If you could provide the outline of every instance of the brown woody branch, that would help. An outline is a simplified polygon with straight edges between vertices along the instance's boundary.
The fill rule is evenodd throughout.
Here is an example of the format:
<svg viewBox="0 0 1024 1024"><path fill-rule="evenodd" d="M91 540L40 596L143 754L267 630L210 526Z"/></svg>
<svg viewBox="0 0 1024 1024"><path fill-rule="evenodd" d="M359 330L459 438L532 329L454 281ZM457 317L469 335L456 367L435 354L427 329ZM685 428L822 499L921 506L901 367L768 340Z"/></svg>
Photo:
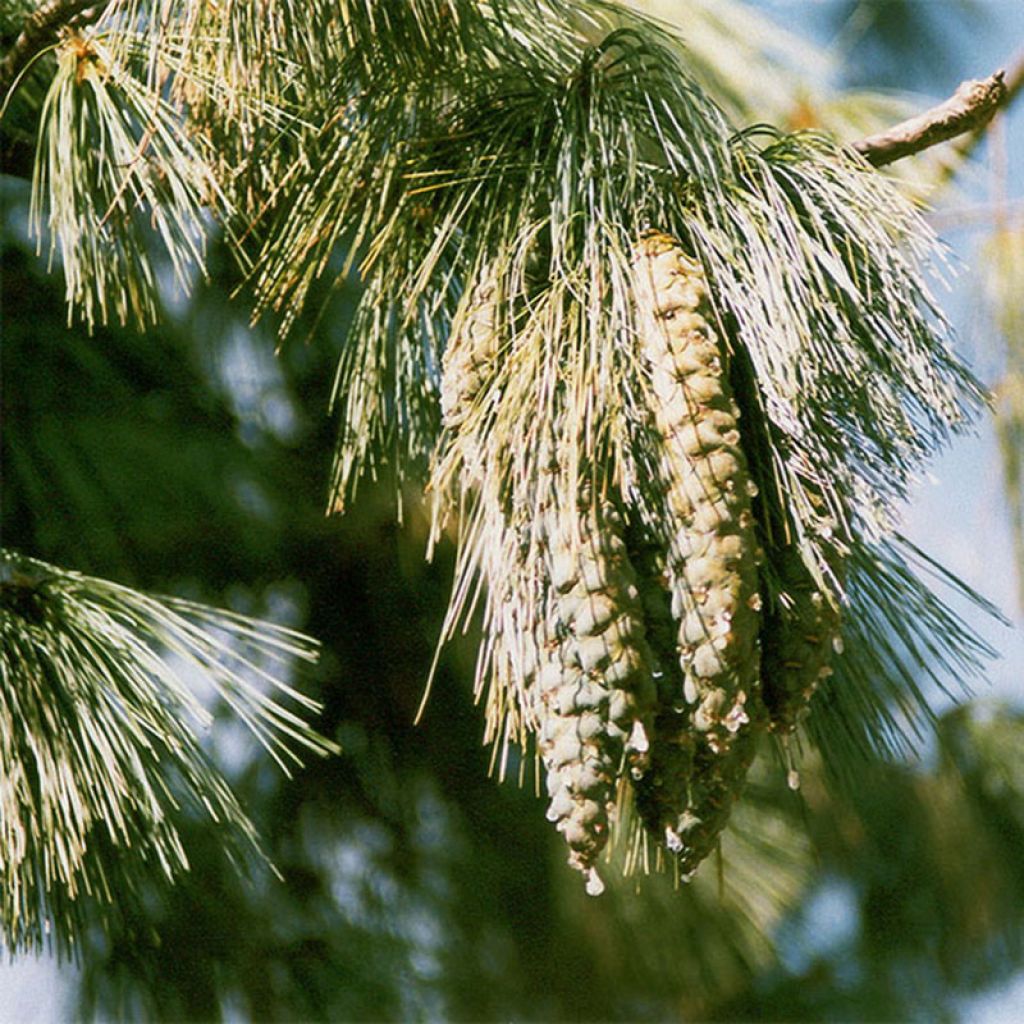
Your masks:
<svg viewBox="0 0 1024 1024"><path fill-rule="evenodd" d="M1001 105L1005 109L1014 101L1024 88L1024 51L1020 51L1007 71L1004 82L1006 89L1006 95ZM986 134L984 127L974 130L959 140L955 147L957 157L962 160L970 156Z"/></svg>
<svg viewBox="0 0 1024 1024"><path fill-rule="evenodd" d="M1017 55L1006 75L1005 83L1007 94L1005 102L1009 104L1024 88L1024 51L1020 51Z"/></svg>
<svg viewBox="0 0 1024 1024"><path fill-rule="evenodd" d="M1005 71L1001 70L984 80L963 82L950 98L927 111L882 132L872 135L853 144L853 148L875 167L880 167L966 133L980 133L1001 106L1005 105L1024 83L1024 64L1019 69L1021 81L1013 83L1015 87L1012 92L1008 86Z"/></svg>

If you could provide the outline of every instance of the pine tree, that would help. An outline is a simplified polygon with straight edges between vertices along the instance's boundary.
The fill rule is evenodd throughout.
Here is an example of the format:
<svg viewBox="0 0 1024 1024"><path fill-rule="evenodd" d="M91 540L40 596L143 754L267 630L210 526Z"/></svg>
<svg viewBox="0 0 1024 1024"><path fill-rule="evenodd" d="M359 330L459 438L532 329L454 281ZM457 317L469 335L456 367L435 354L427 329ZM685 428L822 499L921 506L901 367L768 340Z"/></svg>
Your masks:
<svg viewBox="0 0 1024 1024"><path fill-rule="evenodd" d="M673 34L628 6L558 0L260 3L119 0L96 6L55 1L36 10L8 4L5 34L15 38L0 69L11 160L35 132L30 228L64 272L69 319L88 328L155 323L166 278L194 288L212 223L235 261L254 315L272 320L286 345L315 318L325 287L342 288L355 267L363 285L333 386L341 424L330 488L332 511L350 509L366 476L393 477L400 505L410 485L426 484L433 499L431 545L457 536L456 574L442 642L483 611L477 682L499 758L537 756L547 774L549 812L594 893L604 850L631 869L662 867L687 880L715 849L730 818L763 813L741 796L775 734L788 765L803 744L836 774L854 770L853 747L889 751L903 743L899 714L928 713L920 679L978 674L990 652L920 578L941 572L899 535L895 510L930 454L971 424L987 395L954 354L949 329L932 295L943 253L912 202L854 150L821 133L745 128L713 61L693 57ZM4 691L11 694L3 765L14 796L4 802L4 937L13 949L42 943L49 914L62 944L81 940L79 885L115 903L108 841L151 848L172 877L187 864L186 852L154 804L176 800L153 759L152 734L177 755L185 792L251 841L252 827L175 717L190 701L170 654L196 659L262 735L265 720L321 753L332 747L258 692L239 702L247 677L216 662L270 649L305 657L309 642L233 616L143 595L9 553L3 579ZM101 747L79 767L75 729L125 746L120 760ZM31 781L31 764L41 777L80 774L80 792ZM146 878L142 859L121 859L129 888Z"/></svg>

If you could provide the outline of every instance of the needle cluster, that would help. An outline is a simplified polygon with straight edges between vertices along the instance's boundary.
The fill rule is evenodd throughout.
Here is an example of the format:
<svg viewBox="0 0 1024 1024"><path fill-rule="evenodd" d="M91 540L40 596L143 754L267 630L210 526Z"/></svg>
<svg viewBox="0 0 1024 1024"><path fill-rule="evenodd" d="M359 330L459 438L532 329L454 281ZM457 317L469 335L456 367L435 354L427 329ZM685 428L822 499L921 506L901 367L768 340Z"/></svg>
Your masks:
<svg viewBox="0 0 1024 1024"><path fill-rule="evenodd" d="M247 271L257 314L279 315L283 332L299 321L324 277L340 282L357 268L365 286L334 381L340 431L329 504L344 509L362 476L382 470L427 481L435 502L435 541L451 528L460 550L444 640L481 606L484 632L476 682L486 701L487 734L503 752L533 735L550 778L551 814L569 841L573 862L588 873L616 818L610 808L635 806L655 844L686 874L713 848L763 733L790 734L810 708L807 732L840 767L858 745L899 746L928 672L969 675L986 651L914 572L928 563L899 539L897 509L922 463L968 423L987 396L954 354L949 329L932 295L944 254L912 203L856 154L821 134L735 127L699 84L680 39L619 4L576 0L387 0L162 1L157 23L138 0L113 4L85 43L65 43L43 130L38 207L60 241L70 281L105 280L90 257L100 229L115 232L128 281L146 264L128 245L139 205L178 211L170 221L154 221L171 253L185 254L199 194L210 194ZM114 130L132 93L125 76L147 83L150 100ZM83 217L97 237L80 244ZM72 173L92 166L85 190ZM53 136L74 120L67 144ZM89 315L91 298L71 295Z"/></svg>

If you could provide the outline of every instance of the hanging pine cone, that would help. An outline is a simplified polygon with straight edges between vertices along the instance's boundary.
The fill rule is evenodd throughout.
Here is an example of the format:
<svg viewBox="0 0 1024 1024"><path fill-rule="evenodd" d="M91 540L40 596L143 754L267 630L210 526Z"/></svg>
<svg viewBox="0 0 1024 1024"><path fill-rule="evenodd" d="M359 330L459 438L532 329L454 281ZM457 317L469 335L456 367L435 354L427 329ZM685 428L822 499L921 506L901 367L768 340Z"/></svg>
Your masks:
<svg viewBox="0 0 1024 1024"><path fill-rule="evenodd" d="M549 818L557 823L571 849L570 864L588 875L588 892L599 892L602 887L593 866L606 843L622 764L637 776L646 769L652 711L657 699L635 578L623 544L621 518L610 501L595 507L584 504L577 523L553 509L546 514L545 531L548 547L550 628L549 659L539 675L534 706L540 753L548 774Z"/></svg>
<svg viewBox="0 0 1024 1024"><path fill-rule="evenodd" d="M472 478L479 473L479 447L472 438L459 431L478 401L493 371L500 344L502 290L492 265L484 265L478 273L476 281L460 308L442 359L441 400L442 420L449 437L448 455L456 454L462 459L464 471Z"/></svg>
<svg viewBox="0 0 1024 1024"><path fill-rule="evenodd" d="M522 522L483 488L486 440L478 413L487 401L487 390L497 372L497 357L508 328L504 321L506 286L497 270L498 260L481 263L465 289L443 354L440 396L443 431L442 440L435 455L429 487L435 498L432 543L440 534L444 519L457 505L462 515L470 509L477 537L463 541L481 548L478 570L489 583L485 622L490 641L480 647L475 684L478 696L487 689L486 740L505 746L511 741L525 743L527 725L522 692L537 677L542 639L532 594L535 588L529 578L527 556L521 539Z"/></svg>
<svg viewBox="0 0 1024 1024"><path fill-rule="evenodd" d="M646 772L635 781L636 809L642 824L655 839L677 849L676 829L679 817L685 809L693 770L695 740L690 727L689 710L684 696L685 686L678 655L677 632L671 609L671 596L665 571L665 551L657 544L643 538L637 529L628 538L629 554L637 575L637 583L646 624L648 640L653 655L658 702Z"/></svg>
<svg viewBox="0 0 1024 1024"><path fill-rule="evenodd" d="M586 874L589 892L603 888L593 866L609 838L610 822L623 766L639 775L645 768L655 692L636 587L621 537L622 521L611 502L592 503L586 485L578 502L565 503L556 457L539 455L538 493L509 499L483 483L483 443L474 435L469 412L485 398L501 342L501 285L485 266L461 309L443 360L442 411L447 440L440 461L456 468L462 491L476 491L481 527L486 536L480 563L488 586L487 640L483 663L507 726L513 694L517 720L536 732L538 751L546 768L550 817L571 847L570 864Z"/></svg>
<svg viewBox="0 0 1024 1024"><path fill-rule="evenodd" d="M681 868L689 873L713 847L752 760L763 719L757 646L760 600L757 585L757 547L751 503L753 488L740 443L736 409L724 374L723 356L709 318L706 282L698 265L686 257L675 240L657 232L642 238L635 259L641 353L650 369L655 430L660 444L659 470L668 532L666 568L684 683L684 696L690 708L689 726L696 744L690 790L673 801L658 800L660 815L672 807L674 820L659 820L655 831L680 857Z"/></svg>
<svg viewBox="0 0 1024 1024"><path fill-rule="evenodd" d="M804 564L796 547L788 546L772 558L779 578L779 591L772 608L767 612L762 641L762 674L764 698L773 731L785 734L793 731L806 713L810 700L821 681L830 676L833 653L840 643L840 615L830 596L821 590Z"/></svg>

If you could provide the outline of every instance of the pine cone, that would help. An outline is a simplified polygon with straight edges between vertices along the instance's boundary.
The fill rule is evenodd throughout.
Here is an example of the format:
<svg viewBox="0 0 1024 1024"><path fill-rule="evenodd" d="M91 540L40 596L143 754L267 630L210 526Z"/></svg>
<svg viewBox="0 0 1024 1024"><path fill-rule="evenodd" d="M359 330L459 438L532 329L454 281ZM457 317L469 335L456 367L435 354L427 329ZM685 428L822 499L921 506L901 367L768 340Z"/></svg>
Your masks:
<svg viewBox="0 0 1024 1024"><path fill-rule="evenodd" d="M671 599L665 567L665 551L656 543L644 538L638 529L628 534L628 551L635 569L650 647L653 653L658 702L650 748L648 770L634 783L637 811L641 822L658 841L674 847L678 820L685 808L694 766L695 739L691 732L683 675L679 661L676 624L672 616Z"/></svg>
<svg viewBox="0 0 1024 1024"><path fill-rule="evenodd" d="M534 704L539 750L548 774L549 818L557 823L571 849L570 864L588 875L588 891L597 892L602 888L593 867L608 838L610 809L614 806L622 761L638 776L646 769L652 711L657 699L634 574L623 545L621 517L608 501L597 508L585 506L577 524L552 509L546 515L550 581L549 659L539 675Z"/></svg>
<svg viewBox="0 0 1024 1024"><path fill-rule="evenodd" d="M765 701L773 731L785 734L793 731L803 716L819 683L833 673L830 664L834 650L839 646L840 615L828 595L821 591L803 562L796 547L786 547L774 560L780 577L781 593L767 615L762 640L762 675Z"/></svg>
<svg viewBox="0 0 1024 1024"><path fill-rule="evenodd" d="M737 423L738 413L723 370L723 355L709 319L707 286L699 266L684 255L675 239L653 232L642 239L636 255L636 289L640 311L641 353L650 369L655 429L660 443L659 467L665 519L669 527L666 566L686 701L690 705L689 728L695 742L693 774L687 793L663 794L654 804L660 820L646 823L679 857L684 871L692 871L714 845L751 762L764 717L759 678L757 548L751 499L756 490L748 474ZM659 736L652 758L656 766L662 761Z"/></svg>
<svg viewBox="0 0 1024 1024"><path fill-rule="evenodd" d="M441 404L443 424L450 437L450 445L456 448L470 477L475 477L481 471L478 447L472 438L460 434L460 429L483 392L486 384L493 372L500 345L501 287L491 265L485 265L479 272L475 283L459 309L442 359Z"/></svg>

